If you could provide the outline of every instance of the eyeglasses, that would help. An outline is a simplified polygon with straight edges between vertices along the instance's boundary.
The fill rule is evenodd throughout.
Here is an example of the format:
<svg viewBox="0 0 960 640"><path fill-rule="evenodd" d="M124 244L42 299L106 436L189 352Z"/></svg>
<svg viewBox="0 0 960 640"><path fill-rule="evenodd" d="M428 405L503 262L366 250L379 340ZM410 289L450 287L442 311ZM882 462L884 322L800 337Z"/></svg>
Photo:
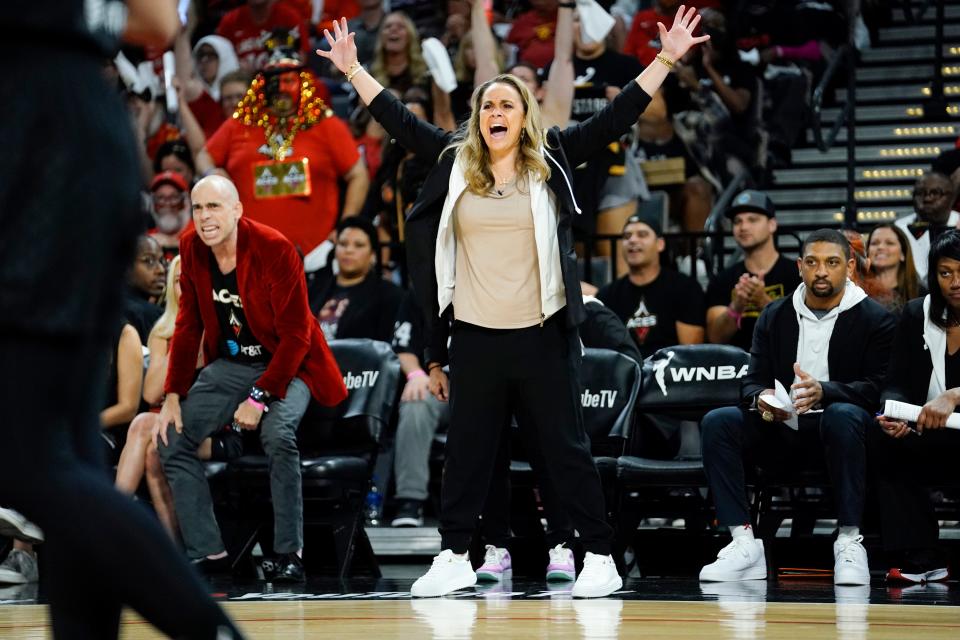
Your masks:
<svg viewBox="0 0 960 640"><path fill-rule="evenodd" d="M948 191L939 189L915 189L913 192L913 197L919 199L924 199L929 196L934 199L939 199L952 194Z"/></svg>
<svg viewBox="0 0 960 640"><path fill-rule="evenodd" d="M161 265L165 269L167 265L167 261L162 257L158 258L154 256L150 255L146 255L138 258L138 261L149 269L154 269Z"/></svg>

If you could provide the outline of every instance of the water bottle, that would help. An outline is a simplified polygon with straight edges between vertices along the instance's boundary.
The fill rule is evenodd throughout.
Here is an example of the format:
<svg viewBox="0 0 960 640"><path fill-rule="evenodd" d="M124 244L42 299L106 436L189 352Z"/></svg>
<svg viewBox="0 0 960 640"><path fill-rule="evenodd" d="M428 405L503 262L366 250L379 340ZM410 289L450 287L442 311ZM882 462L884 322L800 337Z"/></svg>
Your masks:
<svg viewBox="0 0 960 640"><path fill-rule="evenodd" d="M380 522L383 499L382 495L379 491L377 484L377 479L375 475L372 480L371 486L365 501L365 518L367 526L379 526Z"/></svg>

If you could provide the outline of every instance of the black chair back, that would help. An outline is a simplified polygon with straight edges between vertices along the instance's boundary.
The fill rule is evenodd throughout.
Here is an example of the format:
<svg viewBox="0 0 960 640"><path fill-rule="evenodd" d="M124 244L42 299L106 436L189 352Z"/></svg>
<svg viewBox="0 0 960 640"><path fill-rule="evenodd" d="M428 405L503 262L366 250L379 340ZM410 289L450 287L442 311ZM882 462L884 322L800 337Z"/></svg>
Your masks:
<svg viewBox="0 0 960 640"><path fill-rule="evenodd" d="M302 422L299 437L302 450L324 450L361 445L374 445L379 442L385 428L393 422L400 388L400 363L389 343L367 339L343 339L330 341L329 345L340 368L348 393L347 398L335 407L322 407L312 404Z"/></svg>
<svg viewBox="0 0 960 640"><path fill-rule="evenodd" d="M741 380L748 370L749 354L736 346L711 344L693 345L680 345L661 349L646 359L643 368L643 383L637 403L637 410L646 413L669 415L682 419L698 420L707 412L715 408L739 404Z"/></svg>
<svg viewBox="0 0 960 640"><path fill-rule="evenodd" d="M626 442L630 436L637 396L641 388L641 370L639 364L627 356L611 350L587 348L584 354L580 372L581 402L585 430L591 439L591 448L594 455L621 455Z"/></svg>

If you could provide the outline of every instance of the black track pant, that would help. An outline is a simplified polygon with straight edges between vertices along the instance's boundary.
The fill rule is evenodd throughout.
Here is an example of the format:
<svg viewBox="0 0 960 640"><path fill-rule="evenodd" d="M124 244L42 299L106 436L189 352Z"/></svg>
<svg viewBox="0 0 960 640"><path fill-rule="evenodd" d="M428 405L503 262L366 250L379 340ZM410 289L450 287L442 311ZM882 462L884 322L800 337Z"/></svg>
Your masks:
<svg viewBox="0 0 960 640"><path fill-rule="evenodd" d="M544 467L587 551L603 555L609 554L612 531L605 519L604 498L583 425L579 396L580 345L576 329L566 329L562 311L540 326L511 330L492 330L460 322L454 324L450 356L451 384L451 414L442 487L440 529L443 548L459 553L467 552L478 518L483 510L505 425L513 414L527 418L517 421L539 448Z"/></svg>

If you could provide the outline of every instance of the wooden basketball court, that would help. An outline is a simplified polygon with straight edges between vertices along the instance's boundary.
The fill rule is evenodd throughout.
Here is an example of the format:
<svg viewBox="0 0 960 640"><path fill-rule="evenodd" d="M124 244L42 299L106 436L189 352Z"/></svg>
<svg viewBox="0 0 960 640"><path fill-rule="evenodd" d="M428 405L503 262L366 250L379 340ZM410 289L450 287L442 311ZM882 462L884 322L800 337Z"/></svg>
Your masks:
<svg viewBox="0 0 960 640"><path fill-rule="evenodd" d="M801 640L818 638L914 640L960 638L960 609L952 606L868 604L856 603L790 603L755 601L708 602L544 599L529 600L445 598L424 600L290 601L229 602L224 606L251 638L286 639L335 638L339 640L408 639L434 640L529 638L573 639L650 638L699 638L748 640L752 638ZM41 605L7 605L0 607L0 637L12 640L51 638L46 607ZM162 637L132 613L124 616L122 638L132 640Z"/></svg>

